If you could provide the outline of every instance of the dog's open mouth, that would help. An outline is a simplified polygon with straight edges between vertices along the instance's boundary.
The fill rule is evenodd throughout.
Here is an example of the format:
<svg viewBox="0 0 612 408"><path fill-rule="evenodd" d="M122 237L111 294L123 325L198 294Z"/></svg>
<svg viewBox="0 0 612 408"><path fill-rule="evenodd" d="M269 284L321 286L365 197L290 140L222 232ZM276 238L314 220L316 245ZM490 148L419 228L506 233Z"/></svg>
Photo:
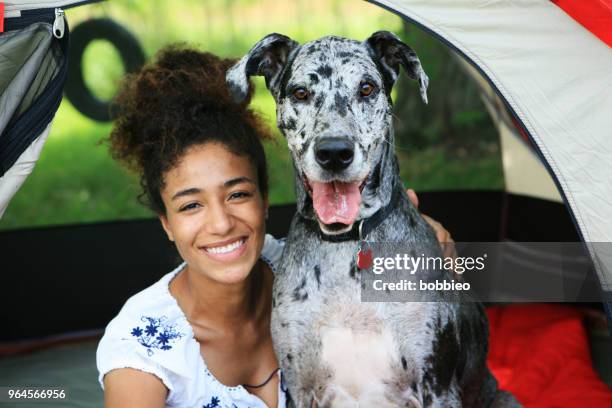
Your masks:
<svg viewBox="0 0 612 408"><path fill-rule="evenodd" d="M304 176L303 178L305 186L312 199L314 208L318 219L320 223L325 225L325 229L331 232L341 232L354 223L358 215L361 202L361 192L365 184L365 180L350 182L333 181L327 182L312 181Z"/></svg>

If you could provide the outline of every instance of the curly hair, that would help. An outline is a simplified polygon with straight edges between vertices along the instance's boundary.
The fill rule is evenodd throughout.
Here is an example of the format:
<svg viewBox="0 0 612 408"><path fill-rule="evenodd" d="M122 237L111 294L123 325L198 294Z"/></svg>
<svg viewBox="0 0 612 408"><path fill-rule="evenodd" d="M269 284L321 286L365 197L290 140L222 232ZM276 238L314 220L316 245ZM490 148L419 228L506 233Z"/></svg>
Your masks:
<svg viewBox="0 0 612 408"><path fill-rule="evenodd" d="M143 192L138 198L158 214L165 214L166 210L160 193L164 186L164 175L175 166L190 147L210 142L219 142L236 155L249 158L257 172L259 190L263 196L267 196L268 186L266 159L261 141L270 138L269 132L257 114L248 108L253 89L251 84L246 100L237 105L230 96L225 80L225 72L237 61L230 59L225 59L181 45L171 45L159 51L153 61L142 68L139 72L128 74L122 82L113 107L116 120L108 139L112 157L138 173Z"/></svg>

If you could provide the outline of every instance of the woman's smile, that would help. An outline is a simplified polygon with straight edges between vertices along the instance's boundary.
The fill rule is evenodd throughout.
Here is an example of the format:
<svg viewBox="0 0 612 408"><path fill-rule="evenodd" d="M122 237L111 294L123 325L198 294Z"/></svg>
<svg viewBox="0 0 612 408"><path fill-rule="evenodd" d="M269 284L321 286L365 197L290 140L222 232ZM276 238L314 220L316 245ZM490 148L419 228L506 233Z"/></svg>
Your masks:
<svg viewBox="0 0 612 408"><path fill-rule="evenodd" d="M207 245L200 247L206 255L217 261L224 262L230 262L236 260L245 253L248 237L245 236L231 239Z"/></svg>

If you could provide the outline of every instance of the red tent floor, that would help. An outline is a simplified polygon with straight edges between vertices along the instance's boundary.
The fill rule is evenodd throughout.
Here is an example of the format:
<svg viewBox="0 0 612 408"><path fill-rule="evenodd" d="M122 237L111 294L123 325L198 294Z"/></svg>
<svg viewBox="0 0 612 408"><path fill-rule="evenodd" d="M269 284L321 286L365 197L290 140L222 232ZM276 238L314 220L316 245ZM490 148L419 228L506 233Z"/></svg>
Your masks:
<svg viewBox="0 0 612 408"><path fill-rule="evenodd" d="M502 307L492 307L487 309L490 322L490 335L489 366L497 378L501 388L512 392L526 408L573 407L608 408L612 407L612 390L598 376L594 369L587 332L583 323L584 316L580 309L563 305L517 305ZM612 358L604 355L603 358Z"/></svg>

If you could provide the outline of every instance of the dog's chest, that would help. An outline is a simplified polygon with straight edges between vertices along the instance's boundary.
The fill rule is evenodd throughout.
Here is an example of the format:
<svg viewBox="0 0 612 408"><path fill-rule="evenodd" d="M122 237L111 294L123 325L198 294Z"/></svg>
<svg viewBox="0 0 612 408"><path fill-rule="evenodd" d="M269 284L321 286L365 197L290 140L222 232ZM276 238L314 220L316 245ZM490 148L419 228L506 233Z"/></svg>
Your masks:
<svg viewBox="0 0 612 408"><path fill-rule="evenodd" d="M275 281L275 294L278 301L286 301L305 311L319 308L337 295L349 302L359 301L360 291L360 273L355 263L359 244L354 241L339 243L322 242L307 235L303 235L299 240L287 240L280 267L281 275Z"/></svg>
<svg viewBox="0 0 612 408"><path fill-rule="evenodd" d="M281 267L282 275L275 282L275 310L272 324L276 347L282 360L287 354L291 355L292 364L321 367L333 377L332 385L348 395L348 399L382 401L389 392L388 383L398 384L398 395L407 390L414 383L422 365L431 352L432 334L427 322L437 314L432 309L435 305L414 302L402 304L361 302L361 273L355 265L359 246L358 242L333 243L323 242L305 234L299 239L289 241L285 250ZM314 361L296 361L301 359Z"/></svg>

